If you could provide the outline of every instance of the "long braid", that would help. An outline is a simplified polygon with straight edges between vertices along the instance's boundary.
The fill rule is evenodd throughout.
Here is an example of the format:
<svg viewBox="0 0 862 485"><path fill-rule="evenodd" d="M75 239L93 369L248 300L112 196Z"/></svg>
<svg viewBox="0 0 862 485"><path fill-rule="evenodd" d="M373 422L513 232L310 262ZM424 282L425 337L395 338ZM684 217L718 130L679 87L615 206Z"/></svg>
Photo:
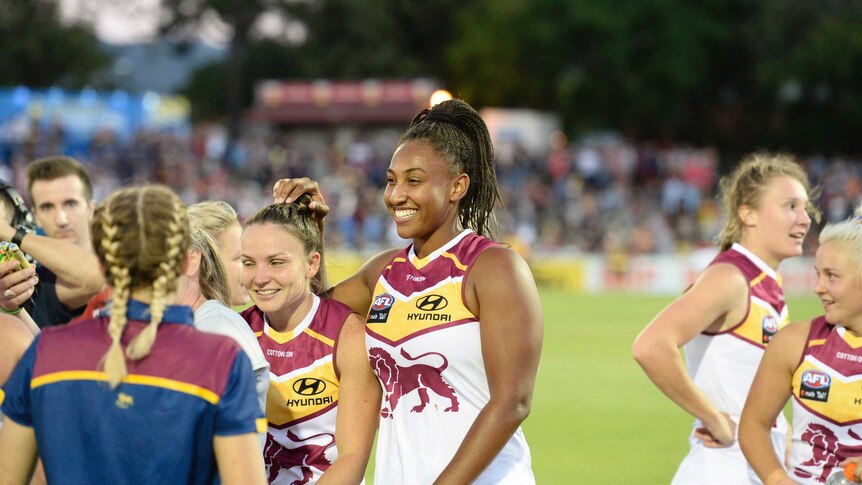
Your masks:
<svg viewBox="0 0 862 485"><path fill-rule="evenodd" d="M164 257L158 266L157 276L152 284L152 295L150 305L151 321L147 326L128 346L126 353L130 360L140 360L148 355L155 341L158 327L162 320L167 304L167 294L175 288L182 261L188 234L185 210L179 199L174 199L172 210L173 217L167 225L168 233L164 250ZM142 191L139 201L141 212L149 190ZM155 224L161 224L159 220L142 220L140 225ZM148 234L147 230L142 229L142 234Z"/></svg>
<svg viewBox="0 0 862 485"><path fill-rule="evenodd" d="M496 227L493 210L497 202L501 200L497 183L493 147L487 127L479 114L468 103L455 99L442 102L429 109L425 109L415 116L410 127L399 140L399 145L409 140L425 140L439 153L449 158L454 174L463 172L470 178L469 189L458 205L460 227L470 228L480 235L491 237Z"/></svg>
<svg viewBox="0 0 862 485"><path fill-rule="evenodd" d="M91 227L95 251L103 266L106 279L113 290L113 300L108 327L111 344L103 360L103 367L112 388L116 388L127 374L128 364L125 359L138 360L148 355L155 340L157 328L163 317L169 295L176 289L177 277L188 242L188 224L184 207L178 196L165 186L145 186L147 187L122 189L114 193L97 208ZM127 325L129 301L133 293L148 291L150 295L152 321L129 344L123 353L122 336Z"/></svg>
<svg viewBox="0 0 862 485"><path fill-rule="evenodd" d="M113 289L112 308L108 331L112 341L108 351L103 358L103 366L111 388L116 388L127 373L126 363L121 344L121 338L127 322L126 309L130 293L131 279L128 268L123 265L118 254L121 244L118 239L119 227L115 225L111 211L110 205L106 205L101 214L101 226L104 236L100 243L103 250L109 280Z"/></svg>

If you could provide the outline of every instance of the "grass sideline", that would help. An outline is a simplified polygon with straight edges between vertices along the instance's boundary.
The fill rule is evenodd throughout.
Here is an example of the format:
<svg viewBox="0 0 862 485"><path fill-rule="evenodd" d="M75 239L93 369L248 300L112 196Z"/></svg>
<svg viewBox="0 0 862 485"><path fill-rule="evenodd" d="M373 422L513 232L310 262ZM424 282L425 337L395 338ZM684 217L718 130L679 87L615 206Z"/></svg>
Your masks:
<svg viewBox="0 0 862 485"><path fill-rule="evenodd" d="M541 294L545 316L545 334L543 352L531 414L523 426L530 447L537 484L594 483L637 483L654 484L669 483L679 463L687 451L687 439L692 419L655 388L631 357L630 349L634 338L656 313L673 299L669 296L649 296L629 294L582 295L556 290L542 290ZM813 296L789 298L792 321L809 318L823 313L819 301ZM373 455L366 482L373 483Z"/></svg>

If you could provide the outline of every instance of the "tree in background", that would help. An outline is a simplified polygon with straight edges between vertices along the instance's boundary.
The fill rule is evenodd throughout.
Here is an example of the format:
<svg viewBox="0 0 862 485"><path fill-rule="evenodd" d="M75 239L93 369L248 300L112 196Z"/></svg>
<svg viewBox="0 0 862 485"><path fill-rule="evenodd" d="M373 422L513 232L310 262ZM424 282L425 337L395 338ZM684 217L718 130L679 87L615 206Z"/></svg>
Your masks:
<svg viewBox="0 0 862 485"><path fill-rule="evenodd" d="M98 41L88 25L62 25L58 18L56 2L48 0L5 0L0 5L0 70L0 86L24 85L36 88L42 88L57 85L72 88L79 88L88 84L94 74L108 65L109 59L98 49Z"/></svg>
<svg viewBox="0 0 862 485"><path fill-rule="evenodd" d="M523 107L560 112L571 137L590 130L615 129L636 140L667 140L719 147L724 152L742 152L759 148L828 153L859 151L857 139L862 123L862 1L745 0L441 0L430 2L409 0L159 0L161 32L174 40L188 40L217 24L231 51L226 62L201 69L186 89L198 117L228 117L232 141L238 134L242 112L251 103L254 84L263 79L333 79L433 77L476 106ZM39 87L60 83L72 87L86 83L105 62L88 27L64 26L57 21L53 0L5 0L0 13L0 84L24 84ZM95 6L109 4L133 13L145 3L134 0L78 0Z"/></svg>
<svg viewBox="0 0 862 485"><path fill-rule="evenodd" d="M480 0L474 9L459 11L455 37L447 50L446 81L477 105L522 106L561 112L572 135L585 130L615 129L638 139L666 139L718 146L727 151L747 151L759 148L786 149L801 151L858 151L858 135L862 121L862 2L771 0L761 2L710 0L695 2L685 0L597 1L585 0Z"/></svg>

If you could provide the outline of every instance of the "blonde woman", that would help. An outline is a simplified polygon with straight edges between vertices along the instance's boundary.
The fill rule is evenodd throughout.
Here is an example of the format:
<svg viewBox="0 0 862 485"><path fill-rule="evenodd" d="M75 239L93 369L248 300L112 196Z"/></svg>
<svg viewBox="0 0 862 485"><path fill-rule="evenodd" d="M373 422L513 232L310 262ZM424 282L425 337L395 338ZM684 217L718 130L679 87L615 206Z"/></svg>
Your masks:
<svg viewBox="0 0 862 485"><path fill-rule="evenodd" d="M110 315L93 318L75 325L47 328L29 347L3 389L6 396L1 408L7 419L0 433L0 481L12 484L27 484L38 454L42 459L49 484L113 483L190 483L265 484L256 431L261 415L256 398L250 365L239 347L230 338L199 332L193 328L193 313L190 307L171 305L189 241L189 228L184 206L175 194L161 185L119 190L98 207L91 227L94 247L113 295Z"/></svg>
<svg viewBox="0 0 862 485"><path fill-rule="evenodd" d="M673 485L737 485L759 483L758 478L748 465L736 439L736 429L745 400L764 350L776 332L789 322L788 311L777 269L782 260L802 254L803 241L811 225L810 186L805 172L790 156L758 154L745 159L721 184L721 193L728 219L719 236L721 251L690 288L657 315L636 339L633 348L634 357L657 387L675 403L696 419L689 439L690 449L672 481ZM787 423L781 415L774 423L769 441L776 453L783 456L787 441ZM679 352L684 346L685 362Z"/></svg>
<svg viewBox="0 0 862 485"><path fill-rule="evenodd" d="M219 255L226 272L228 280L228 305L233 307L246 305L250 302L248 293L242 284L241 277L242 268L240 240L242 233L242 228L236 212L227 202L211 200L194 204L189 207L189 217L203 228L208 233L214 238L218 245Z"/></svg>
<svg viewBox="0 0 862 485"><path fill-rule="evenodd" d="M859 385L862 373L862 255L862 215L858 209L855 217L836 224L827 225L819 235L819 247L814 261L817 277L816 294L823 304L825 314L811 320L791 325L779 332L766 351L751 388L750 396L743 411L740 426L740 443L747 459L766 485L822 484L851 463L858 463L862 458L862 432ZM791 442L788 469L783 468L784 455L777 455L768 445L771 425L792 396L794 438ZM858 482L862 479L862 468L857 467L853 477Z"/></svg>
<svg viewBox="0 0 862 485"><path fill-rule="evenodd" d="M191 232L191 243L186 256L187 263L179 279L178 290L178 300L181 304L190 306L194 310L195 328L207 332L228 336L237 342L250 360L255 380L255 384L261 411L265 412L267 391L269 386L269 365L258 343L255 335L242 317L229 307L230 289L226 270L219 255L218 244L197 220L199 212L190 211L189 216Z"/></svg>

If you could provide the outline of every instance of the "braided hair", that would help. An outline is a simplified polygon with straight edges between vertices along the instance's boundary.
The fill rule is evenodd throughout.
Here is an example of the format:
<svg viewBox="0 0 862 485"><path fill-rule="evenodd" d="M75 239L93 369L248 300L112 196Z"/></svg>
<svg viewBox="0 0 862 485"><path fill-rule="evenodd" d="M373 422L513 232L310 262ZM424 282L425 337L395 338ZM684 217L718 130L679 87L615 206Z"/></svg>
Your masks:
<svg viewBox="0 0 862 485"><path fill-rule="evenodd" d="M104 269L106 279L114 290L108 331L112 342L103 360L103 367L112 388L116 388L127 374L126 358L134 361L147 357L155 340L157 328L163 317L170 293L175 290L185 251L189 243L189 227L184 206L178 196L165 186L152 185L143 187L122 189L113 194L97 208L91 226L94 249ZM131 341L124 352L120 341L126 325L128 301L132 291L149 288L151 295L150 308L151 320L148 326Z"/></svg>
<svg viewBox="0 0 862 485"><path fill-rule="evenodd" d="M458 207L459 221L462 228L470 228L479 235L492 237L496 225L493 210L500 197L496 177L493 147L486 124L476 110L462 100L454 99L441 102L431 108L422 109L414 118L409 128L400 138L399 145L411 140L421 140L430 144L436 152L448 159L453 174L464 173L469 177L470 182L468 190Z"/></svg>

